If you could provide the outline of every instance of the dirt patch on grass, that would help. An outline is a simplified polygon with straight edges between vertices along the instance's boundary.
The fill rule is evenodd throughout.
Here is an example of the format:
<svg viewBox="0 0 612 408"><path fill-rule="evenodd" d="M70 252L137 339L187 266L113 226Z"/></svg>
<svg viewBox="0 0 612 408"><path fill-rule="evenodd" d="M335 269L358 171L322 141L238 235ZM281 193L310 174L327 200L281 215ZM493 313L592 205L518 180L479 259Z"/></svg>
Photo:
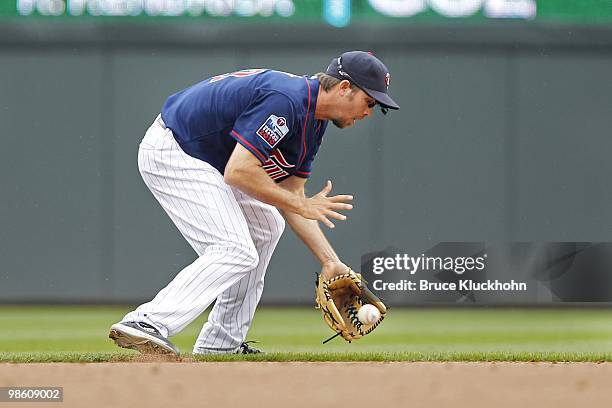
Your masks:
<svg viewBox="0 0 612 408"><path fill-rule="evenodd" d="M445 406L479 408L504 407L612 407L610 384L612 376L612 364L578 363L332 363L289 363L247 362L213 363L167 362L152 361L125 363L71 364L62 363L42 364L0 364L0 386L64 386L64 403L36 403L37 407L195 407L322 407L347 405L393 407L428 407Z"/></svg>

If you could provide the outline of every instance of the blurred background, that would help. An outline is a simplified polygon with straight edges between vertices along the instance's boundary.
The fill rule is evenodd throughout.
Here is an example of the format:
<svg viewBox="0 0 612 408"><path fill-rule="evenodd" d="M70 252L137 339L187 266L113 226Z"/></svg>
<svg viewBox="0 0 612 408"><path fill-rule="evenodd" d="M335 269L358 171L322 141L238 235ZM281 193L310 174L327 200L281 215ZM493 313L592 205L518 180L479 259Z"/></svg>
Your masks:
<svg viewBox="0 0 612 408"><path fill-rule="evenodd" d="M0 195L0 303L136 303L150 298L196 256L143 184L135 160L140 140L170 94L215 74L246 68L273 68L299 74L313 74L324 70L333 57L353 49L372 51L391 69L390 93L403 108L384 117L380 112L347 131L329 127L314 167L309 192L319 192L327 178L333 180L336 192L355 194L355 209L328 236L345 262L358 268L365 254L392 248L402 250L419 241L421 251L443 242L602 243L612 241L612 133L612 1L599 0L1 0L0 5ZM262 304L311 304L317 262L288 229L269 267ZM561 286L572 302L612 301L608 250L596 270L577 266ZM519 266L504 269L508 280L525 272ZM392 304L412 303L408 295L392 297ZM488 296L485 303L496 304L495 296Z"/></svg>

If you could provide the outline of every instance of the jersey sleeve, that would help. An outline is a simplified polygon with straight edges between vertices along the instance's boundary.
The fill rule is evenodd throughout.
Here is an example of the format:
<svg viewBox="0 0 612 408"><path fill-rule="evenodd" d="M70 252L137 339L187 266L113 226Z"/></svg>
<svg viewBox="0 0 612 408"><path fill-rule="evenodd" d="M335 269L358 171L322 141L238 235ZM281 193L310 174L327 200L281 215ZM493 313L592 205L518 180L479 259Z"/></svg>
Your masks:
<svg viewBox="0 0 612 408"><path fill-rule="evenodd" d="M294 173L295 176L303 178L309 178L312 172L312 164L315 156L318 150L320 143L314 147L312 152L307 155L299 169Z"/></svg>
<svg viewBox="0 0 612 408"><path fill-rule="evenodd" d="M325 131L327 123L323 124L323 128L318 131L319 135L315 144L308 152L302 164L299 168L294 174L295 176L303 178L309 178L312 172L312 167L314 159L317 153L322 142L322 136Z"/></svg>
<svg viewBox="0 0 612 408"><path fill-rule="evenodd" d="M289 98L279 93L273 92L259 97L238 117L230 134L239 143L253 154L263 163L268 159L271 153L279 144L283 140L292 136L292 131L296 116L294 107Z"/></svg>

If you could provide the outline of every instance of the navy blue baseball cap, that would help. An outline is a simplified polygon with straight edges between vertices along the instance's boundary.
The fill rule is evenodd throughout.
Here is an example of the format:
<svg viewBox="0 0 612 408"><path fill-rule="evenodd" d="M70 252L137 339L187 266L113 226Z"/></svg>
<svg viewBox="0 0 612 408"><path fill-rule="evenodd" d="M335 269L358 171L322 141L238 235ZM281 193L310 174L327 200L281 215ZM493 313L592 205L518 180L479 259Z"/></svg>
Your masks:
<svg viewBox="0 0 612 408"><path fill-rule="evenodd" d="M388 109L400 109L399 105L389 96L387 92L390 84L390 73L386 66L377 58L372 53L361 51L349 51L333 59L327 69L326 74L342 80L346 79L353 83L360 88L371 97L376 100L381 107L382 111L386 114Z"/></svg>

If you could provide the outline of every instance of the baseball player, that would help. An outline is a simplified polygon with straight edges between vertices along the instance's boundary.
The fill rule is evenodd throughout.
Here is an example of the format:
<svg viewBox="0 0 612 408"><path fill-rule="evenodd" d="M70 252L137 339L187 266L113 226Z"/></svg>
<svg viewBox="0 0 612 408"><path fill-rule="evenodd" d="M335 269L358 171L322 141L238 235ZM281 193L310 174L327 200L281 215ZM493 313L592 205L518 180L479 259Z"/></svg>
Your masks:
<svg viewBox="0 0 612 408"><path fill-rule="evenodd" d="M150 353L179 354L178 349L167 339L182 330L216 300L215 304L194 345L193 354L230 353L260 353L244 342L263 290L265 273L286 221L321 263L323 277L329 278L346 272L348 268L342 263L319 227L318 221L333 229L332 219L346 220L339 211L352 209L350 195L330 195L333 186L329 180L318 194L306 197L304 188L329 121L340 128L349 127L372 113L377 103L384 111L400 108L387 93L390 77L387 67L371 53L353 50L333 59L326 72L309 77L266 69L251 69L214 76L169 97L140 144L137 163L144 182L199 257L184 269L150 301L141 305L111 327L109 336L119 346Z"/></svg>

